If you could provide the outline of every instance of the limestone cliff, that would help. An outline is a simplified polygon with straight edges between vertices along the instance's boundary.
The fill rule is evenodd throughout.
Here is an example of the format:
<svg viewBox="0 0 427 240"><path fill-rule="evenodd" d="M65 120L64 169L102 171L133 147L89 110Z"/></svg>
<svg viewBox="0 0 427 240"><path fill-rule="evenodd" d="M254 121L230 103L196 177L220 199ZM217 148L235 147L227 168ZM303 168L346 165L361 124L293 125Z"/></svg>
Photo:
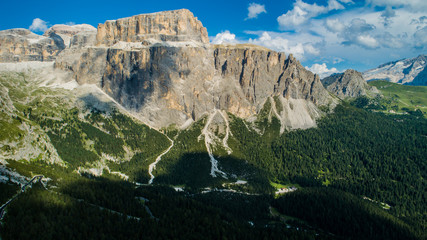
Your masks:
<svg viewBox="0 0 427 240"><path fill-rule="evenodd" d="M369 86L364 79L361 73L351 69L347 69L344 73L334 74L321 80L322 82L327 89L329 91L337 96L341 98L346 98L351 97L351 98L379 93L377 89L373 86Z"/></svg>
<svg viewBox="0 0 427 240"><path fill-rule="evenodd" d="M91 43L93 46L93 44L97 30L93 26L86 24L68 25L60 24L56 24L48 29L43 35L47 37L48 37L53 33L54 33L62 38L66 47L70 47L70 43L72 47L72 45L82 45L85 43L89 42L88 37L89 36L93 35L92 37L93 39Z"/></svg>
<svg viewBox="0 0 427 240"><path fill-rule="evenodd" d="M129 42L140 42L143 40L151 38L164 41L187 41L192 40L205 43L209 43L209 40L206 29L199 20L196 19L190 11L186 9L181 10L167 11L149 14L144 14L116 20L107 21L103 24L98 25L97 41L98 45L104 44L105 45L110 46L120 41Z"/></svg>
<svg viewBox="0 0 427 240"><path fill-rule="evenodd" d="M156 127L163 127L173 123L180 125L199 119L206 114L210 114L218 110L224 110L242 118L253 119L267 101L273 102L272 112L281 122L283 128L305 128L315 126L315 121L321 114L318 106L336 104L334 100L325 89L317 76L307 70L293 57L254 45L208 45L207 31L188 9L141 15L107 22L98 26L97 46L87 47L80 53L74 52L72 57L64 51L57 59L55 67L72 70L78 83L95 83L119 103L133 112L146 122Z"/></svg>
<svg viewBox="0 0 427 240"><path fill-rule="evenodd" d="M0 31L0 62L10 62L33 61L53 61L58 53L64 49L65 45L61 37L52 32L49 36L41 36L33 33L26 29L11 29L9 30Z"/></svg>

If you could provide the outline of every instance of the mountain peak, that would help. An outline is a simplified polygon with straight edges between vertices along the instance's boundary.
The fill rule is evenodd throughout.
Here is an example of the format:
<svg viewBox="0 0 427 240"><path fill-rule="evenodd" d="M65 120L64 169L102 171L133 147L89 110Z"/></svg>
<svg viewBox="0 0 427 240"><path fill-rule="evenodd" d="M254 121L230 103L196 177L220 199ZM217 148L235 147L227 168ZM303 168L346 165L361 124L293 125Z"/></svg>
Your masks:
<svg viewBox="0 0 427 240"><path fill-rule="evenodd" d="M323 85L327 88L327 90L331 92L340 98L357 97L364 95L369 95L369 92L378 93L378 90L374 87L369 86L363 78L362 73L352 69L348 69L343 73L334 74L330 76L323 79L322 80Z"/></svg>
<svg viewBox="0 0 427 240"><path fill-rule="evenodd" d="M424 71L427 65L427 56L424 54L420 54L419 56L409 59L403 59L387 63L381 65L376 68L368 70L363 73L363 77L368 81L373 80L386 80L395 83L410 85L426 85L427 81L424 74L418 75Z"/></svg>
<svg viewBox="0 0 427 240"><path fill-rule="evenodd" d="M127 42L140 42L149 39L154 39L164 41L194 41L208 44L209 40L206 28L202 24L193 14L193 13L186 9L182 9L178 10L166 11L147 14L142 14L116 20L108 20L103 24L98 24L97 45L102 45L111 46L120 41Z"/></svg>

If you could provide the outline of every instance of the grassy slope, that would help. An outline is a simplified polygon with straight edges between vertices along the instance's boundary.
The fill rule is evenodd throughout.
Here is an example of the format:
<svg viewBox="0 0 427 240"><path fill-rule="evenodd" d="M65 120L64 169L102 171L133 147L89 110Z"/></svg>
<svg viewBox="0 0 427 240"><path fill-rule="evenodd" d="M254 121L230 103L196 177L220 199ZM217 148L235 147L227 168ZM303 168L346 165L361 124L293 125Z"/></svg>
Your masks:
<svg viewBox="0 0 427 240"><path fill-rule="evenodd" d="M369 82L369 85L374 86L382 93L386 101L385 104L388 110L392 109L398 112L406 112L405 108L413 111L419 108L427 117L427 86L410 86L393 83L386 81L379 80ZM394 107L392 106L397 106L398 108Z"/></svg>

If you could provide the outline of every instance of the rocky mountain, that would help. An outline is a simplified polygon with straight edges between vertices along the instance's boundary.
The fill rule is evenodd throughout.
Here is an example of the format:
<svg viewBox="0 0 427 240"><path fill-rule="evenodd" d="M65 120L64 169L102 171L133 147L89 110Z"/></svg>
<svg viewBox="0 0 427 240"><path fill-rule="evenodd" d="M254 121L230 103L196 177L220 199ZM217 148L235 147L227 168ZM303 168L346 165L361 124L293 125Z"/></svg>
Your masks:
<svg viewBox="0 0 427 240"><path fill-rule="evenodd" d="M404 59L388 63L383 64L374 69L369 70L364 72L363 76L367 81L374 80L386 80L395 83L403 84L408 85L427 85L427 80L425 70L427 63L426 55L418 55L420 56L410 59Z"/></svg>
<svg viewBox="0 0 427 240"><path fill-rule="evenodd" d="M264 103L276 96L280 104L274 104L274 113L280 120L282 128L305 128L315 126L315 119L321 116L318 106L335 104L335 100L330 97L317 76L307 70L293 57L254 45L209 45L207 32L200 21L188 10L179 10L139 15L99 24L97 33L95 46L88 46L75 51L73 57L65 50L57 59L55 66L59 68L73 71L75 79L81 84L89 83L97 85L118 102L135 113L146 122L156 127L163 127L172 124L183 125L191 121L195 121L218 110L224 110L242 118L251 119L262 109Z"/></svg>
<svg viewBox="0 0 427 240"><path fill-rule="evenodd" d="M59 53L66 47L62 38L58 35L54 33L49 34L49 36L41 36L33 33L26 29L12 29L8 30L0 31L0 62L10 62L33 61L53 61Z"/></svg>
<svg viewBox="0 0 427 240"><path fill-rule="evenodd" d="M54 61L59 53L65 49L71 47L82 47L89 42L93 46L96 36L96 28L87 24L74 25L72 26L59 24L51 27L41 36L34 33L26 29L13 29L0 31L0 62L42 61Z"/></svg>
<svg viewBox="0 0 427 240"><path fill-rule="evenodd" d="M350 97L352 98L362 96L379 93L377 89L373 86L369 86L365 80L360 72L350 69L349 69L342 73L334 74L330 76L323 79L322 80L323 85L325 86L327 90L342 99Z"/></svg>

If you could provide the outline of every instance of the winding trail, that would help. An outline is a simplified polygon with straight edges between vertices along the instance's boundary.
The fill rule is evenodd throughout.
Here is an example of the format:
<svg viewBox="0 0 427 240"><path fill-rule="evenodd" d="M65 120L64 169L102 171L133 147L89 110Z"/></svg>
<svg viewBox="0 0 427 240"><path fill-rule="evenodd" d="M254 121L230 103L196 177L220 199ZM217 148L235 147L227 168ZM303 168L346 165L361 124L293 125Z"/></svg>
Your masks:
<svg viewBox="0 0 427 240"><path fill-rule="evenodd" d="M149 174L151 178L150 179L148 183L148 184L152 184L155 177L152 172L156 168L156 164L161 160L162 156L169 152L174 145L174 141L165 134L164 134L168 139L171 143L171 144L168 149L167 149L161 154L156 158L155 162L151 163L149 166Z"/></svg>
<svg viewBox="0 0 427 240"><path fill-rule="evenodd" d="M20 191L17 193L4 204L0 207L0 220L3 218L6 207L15 199L23 192L25 192L25 191L28 186L28 185L32 185L36 179L37 180L42 184L45 189L46 189L46 187L42 180L45 177L42 175L36 175L29 181L21 187L21 191Z"/></svg>

